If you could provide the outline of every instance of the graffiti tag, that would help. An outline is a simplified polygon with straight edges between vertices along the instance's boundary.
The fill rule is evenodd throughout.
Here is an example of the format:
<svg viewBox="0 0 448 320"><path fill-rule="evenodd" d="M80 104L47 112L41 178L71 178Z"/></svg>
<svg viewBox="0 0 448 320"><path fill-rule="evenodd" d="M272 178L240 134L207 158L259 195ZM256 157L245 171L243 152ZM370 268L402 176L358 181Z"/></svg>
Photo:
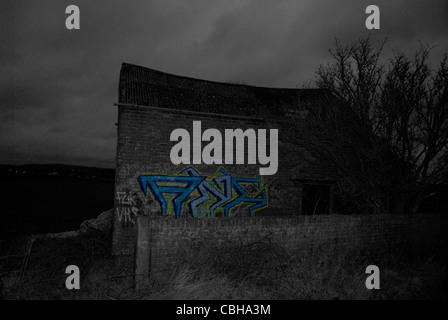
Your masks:
<svg viewBox="0 0 448 320"><path fill-rule="evenodd" d="M234 177L227 172L224 168L220 168L213 176L201 176L199 172L195 169L190 167L174 175L150 174L141 175L137 178L142 191L146 197L149 190L152 195L160 204L163 213L168 215L173 214L177 217L181 215L183 206L186 204L192 217L208 216L212 218L217 216L217 212L221 211L225 217L231 216L236 214L242 205L246 205L249 211L249 215L252 216L254 212L268 206L268 198L267 187L263 185L261 176L254 178Z"/></svg>

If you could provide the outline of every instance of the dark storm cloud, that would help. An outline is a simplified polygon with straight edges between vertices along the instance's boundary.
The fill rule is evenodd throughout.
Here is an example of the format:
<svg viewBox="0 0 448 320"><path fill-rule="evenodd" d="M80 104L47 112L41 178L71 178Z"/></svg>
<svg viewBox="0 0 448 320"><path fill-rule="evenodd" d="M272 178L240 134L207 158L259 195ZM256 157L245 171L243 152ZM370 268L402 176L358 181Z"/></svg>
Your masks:
<svg viewBox="0 0 448 320"><path fill-rule="evenodd" d="M365 9L371 2L355 0L349 1L300 1L294 0L272 1L265 0L251 1L77 1L26 1L2 2L1 9L3 15L0 26L2 34L0 93L1 97L0 163L21 163L56 162L114 166L116 127L116 107L119 71L122 62L129 62L176 74L219 81L239 80L256 85L283 87L294 87L312 79L316 66L331 60L328 51L336 38L349 42L361 36L370 36L378 40L389 37L383 56L390 56L393 49L401 49L409 53L419 47L419 41L438 46L433 52L434 61L439 60L443 52L448 52L448 1L375 1L381 10L381 30L369 31L364 27ZM65 7L75 2L81 12L81 30L69 31L65 29Z"/></svg>

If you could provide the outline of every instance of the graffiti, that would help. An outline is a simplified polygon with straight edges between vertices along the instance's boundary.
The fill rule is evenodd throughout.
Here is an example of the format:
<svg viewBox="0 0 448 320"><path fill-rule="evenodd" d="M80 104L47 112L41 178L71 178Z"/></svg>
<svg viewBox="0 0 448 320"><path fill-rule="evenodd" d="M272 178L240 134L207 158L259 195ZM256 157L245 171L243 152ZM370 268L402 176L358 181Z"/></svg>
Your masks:
<svg viewBox="0 0 448 320"><path fill-rule="evenodd" d="M128 171L126 167L123 166L119 169L118 174L119 175L121 179L125 179L128 174Z"/></svg>
<svg viewBox="0 0 448 320"><path fill-rule="evenodd" d="M115 211L117 211L118 221L125 223L130 223L135 224L135 220L134 219L137 215L138 209L134 207L120 207ZM131 214L132 212L132 216Z"/></svg>
<svg viewBox="0 0 448 320"><path fill-rule="evenodd" d="M138 179L141 189L145 196L147 195L149 190L151 194L160 204L163 213L168 215L173 214L178 218L181 214L185 204L188 206L191 216L196 217L215 217L221 215L226 217L236 215L243 206L247 208L251 217L257 210L268 207L268 198L267 187L263 185L261 176L254 178L234 177L227 172L224 168L220 168L213 176L201 176L199 172L195 169L190 167L174 175L150 174L140 175Z"/></svg>
<svg viewBox="0 0 448 320"><path fill-rule="evenodd" d="M117 170L117 177L119 177L122 182L132 177L133 179L133 172L136 172L138 169L139 168L135 165L131 165L127 164L125 165L121 165Z"/></svg>
<svg viewBox="0 0 448 320"><path fill-rule="evenodd" d="M128 191L120 191L116 193L116 198L118 205L116 209L116 213L119 221L126 224L130 223L135 224L135 218L139 211L139 206L141 205L141 201L138 198L136 192L132 193Z"/></svg>
<svg viewBox="0 0 448 320"><path fill-rule="evenodd" d="M133 196L130 194L126 192L117 192L117 198L118 204L136 205L136 203Z"/></svg>

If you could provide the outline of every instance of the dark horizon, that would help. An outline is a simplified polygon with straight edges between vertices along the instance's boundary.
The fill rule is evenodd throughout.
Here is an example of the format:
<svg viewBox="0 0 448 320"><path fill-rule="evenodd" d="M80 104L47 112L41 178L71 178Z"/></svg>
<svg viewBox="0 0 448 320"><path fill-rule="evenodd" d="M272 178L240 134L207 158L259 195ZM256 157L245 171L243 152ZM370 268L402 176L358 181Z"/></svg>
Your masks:
<svg viewBox="0 0 448 320"><path fill-rule="evenodd" d="M378 1L374 3L381 9L381 30L369 30L365 29L365 9L371 2L350 0L338 2L324 0L309 2L286 0L278 2L260 1L192 1L187 3L176 1L135 1L131 3L116 0L91 3L84 0L77 1L81 14L81 30L69 30L65 29L65 8L72 3L68 1L49 0L44 2L4 1L0 6L5 17L0 26L5 35L0 57L4 62L1 67L1 102L0 116L3 120L0 132L0 164L62 164L106 168L115 168L117 110L113 103L118 102L118 83L121 64L126 62L177 75L220 82L242 82L257 86L289 88L299 87L311 81L318 66L332 61L328 49L333 48L335 38L349 43L361 37L371 37L375 42L388 39L383 51L383 60L390 58L396 49L411 55L421 44L435 46L430 61L434 67L448 51L448 0L433 0L422 3L417 1Z"/></svg>
<svg viewBox="0 0 448 320"><path fill-rule="evenodd" d="M79 167L82 168L101 169L107 169L114 170L117 168L113 167L100 167L81 165L77 165L58 163L33 163L13 164L7 164L9 163L3 164L4 163L0 164L0 167L23 167L40 166L44 167L44 166L48 167L57 166Z"/></svg>

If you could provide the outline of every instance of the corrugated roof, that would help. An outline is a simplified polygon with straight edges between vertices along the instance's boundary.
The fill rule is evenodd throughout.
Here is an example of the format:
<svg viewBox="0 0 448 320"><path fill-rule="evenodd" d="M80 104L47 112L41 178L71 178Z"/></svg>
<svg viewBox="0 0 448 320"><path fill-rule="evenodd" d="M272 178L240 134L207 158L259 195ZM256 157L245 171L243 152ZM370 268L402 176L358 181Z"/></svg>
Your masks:
<svg viewBox="0 0 448 320"><path fill-rule="evenodd" d="M322 91L317 89L293 89L258 87L247 85L215 82L174 75L131 64L123 63L121 69L119 87L119 103L141 105L200 112L249 116L257 115L262 110L268 110L277 114L281 114L284 108L295 107L301 104L309 105L313 100L322 97Z"/></svg>

